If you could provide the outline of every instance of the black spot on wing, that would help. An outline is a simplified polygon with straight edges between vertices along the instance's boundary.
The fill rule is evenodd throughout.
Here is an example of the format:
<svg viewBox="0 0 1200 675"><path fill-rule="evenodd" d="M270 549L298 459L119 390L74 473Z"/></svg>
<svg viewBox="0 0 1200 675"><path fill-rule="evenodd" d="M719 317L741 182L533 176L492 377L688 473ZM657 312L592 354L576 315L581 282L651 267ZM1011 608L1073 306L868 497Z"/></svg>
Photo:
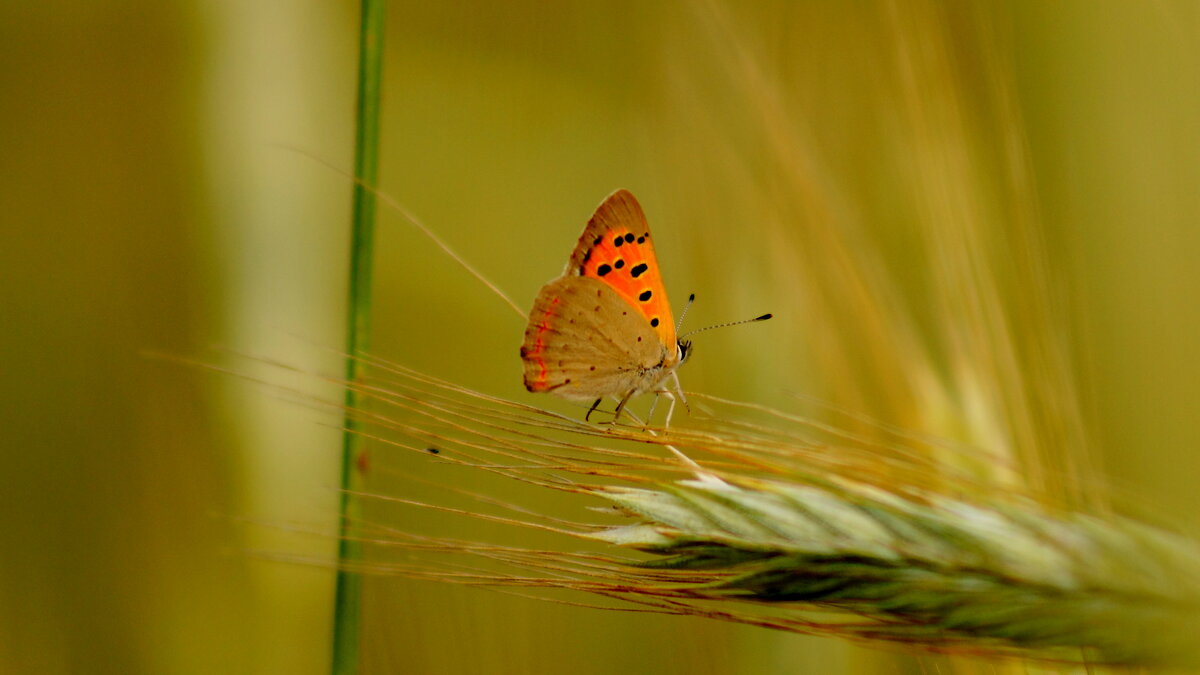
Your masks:
<svg viewBox="0 0 1200 675"><path fill-rule="evenodd" d="M652 295L652 290L646 290L638 296L640 301L647 302L651 299Z"/></svg>
<svg viewBox="0 0 1200 675"><path fill-rule="evenodd" d="M633 278L637 278L648 270L648 265L645 263L640 263L631 268L630 273Z"/></svg>

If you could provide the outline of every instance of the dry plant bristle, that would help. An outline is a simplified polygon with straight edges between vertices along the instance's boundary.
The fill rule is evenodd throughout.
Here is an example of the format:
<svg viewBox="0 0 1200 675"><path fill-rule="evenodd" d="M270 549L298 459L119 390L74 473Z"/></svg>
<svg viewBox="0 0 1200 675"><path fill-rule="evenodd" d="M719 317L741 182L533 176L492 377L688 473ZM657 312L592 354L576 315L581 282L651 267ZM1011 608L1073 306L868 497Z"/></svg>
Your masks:
<svg viewBox="0 0 1200 675"><path fill-rule="evenodd" d="M618 524L544 517L489 493L485 498L454 487L446 491L476 499L465 507L378 494L357 495L381 504L403 504L590 541L601 550L581 553L428 536L361 522L353 530L373 553L354 570L508 590L527 588L544 598L561 589L607 598L605 608L699 616L790 631L896 643L924 650L1130 666L1200 665L1198 651L1186 628L1200 612L1200 547L1195 540L1128 519L1050 508L1031 497L921 470L920 454L900 447L875 448L843 434L837 446L813 438L822 428L779 413L751 421L748 407L723 405L709 418L692 417L687 430L585 425L569 417L489 396L395 365L368 359L382 378L350 384L372 403L372 412L356 411L371 438L395 450L477 475L495 474L533 486L601 500L626 521ZM396 564L383 559L391 548L430 558ZM668 444L700 462L701 475L666 451ZM613 547L639 551L642 559L615 554ZM860 454L874 456L874 463L845 460ZM942 451L973 455L970 449L947 447Z"/></svg>

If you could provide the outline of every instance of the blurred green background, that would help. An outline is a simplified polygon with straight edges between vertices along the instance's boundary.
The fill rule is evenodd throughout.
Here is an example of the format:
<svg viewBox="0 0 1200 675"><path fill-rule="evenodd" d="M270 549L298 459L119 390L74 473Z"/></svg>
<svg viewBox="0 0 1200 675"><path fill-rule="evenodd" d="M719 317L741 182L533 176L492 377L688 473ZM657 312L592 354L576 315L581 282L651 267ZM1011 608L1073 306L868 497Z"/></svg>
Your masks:
<svg viewBox="0 0 1200 675"><path fill-rule="evenodd" d="M1200 7L1194 3L795 3L767 0L749 3L392 2L389 11L381 185L524 305L562 266L592 207L618 186L643 200L676 306L694 290L693 326L776 311L776 322L705 336L683 375L686 389L789 407L796 392L891 421L1043 460L1050 478L1030 482L1105 496L1138 513L1195 530L1200 386ZM286 551L327 560L333 543L288 529L330 530L336 500L337 420L259 386L146 355L152 352L221 363L220 347L295 364L312 373L339 373L351 165L357 5L313 2L6 2L0 9L0 224L1 469L0 671L40 673L319 673L327 670L332 578L328 568L263 561L255 551ZM598 612L476 591L387 579L369 584L365 672L931 672L928 659L690 619ZM393 212L381 212L375 352L494 395L573 410L522 391L517 353L523 324ZM300 375L285 386L329 398L338 392ZM260 365L241 361L236 371L254 377ZM938 425L941 406L959 424Z"/></svg>

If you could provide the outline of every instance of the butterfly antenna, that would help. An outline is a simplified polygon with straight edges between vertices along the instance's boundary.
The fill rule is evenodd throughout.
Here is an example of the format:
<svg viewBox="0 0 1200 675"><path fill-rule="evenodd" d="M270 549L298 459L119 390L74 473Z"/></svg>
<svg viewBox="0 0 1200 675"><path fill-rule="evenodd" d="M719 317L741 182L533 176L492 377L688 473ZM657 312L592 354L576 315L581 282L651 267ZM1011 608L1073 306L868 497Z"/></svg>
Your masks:
<svg viewBox="0 0 1200 675"><path fill-rule="evenodd" d="M695 294L693 293L689 295L687 303L683 309L677 321L676 331L677 335L687 314L695 299Z"/></svg>
<svg viewBox="0 0 1200 675"><path fill-rule="evenodd" d="M678 337L682 339L694 334L714 329L727 327L763 321L771 319L774 315L769 313L755 318L744 320L713 325L691 331Z"/></svg>

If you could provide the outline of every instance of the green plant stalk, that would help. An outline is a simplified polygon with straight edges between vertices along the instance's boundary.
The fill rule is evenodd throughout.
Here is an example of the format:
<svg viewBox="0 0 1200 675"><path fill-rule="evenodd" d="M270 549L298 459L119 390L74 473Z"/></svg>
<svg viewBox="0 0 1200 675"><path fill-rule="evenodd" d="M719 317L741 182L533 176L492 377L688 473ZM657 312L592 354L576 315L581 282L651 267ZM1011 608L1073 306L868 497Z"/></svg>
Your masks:
<svg viewBox="0 0 1200 675"><path fill-rule="evenodd" d="M358 89L356 113L355 168L347 314L346 379L350 382L361 382L363 363L357 357L367 352L370 336L372 300L372 266L374 249L375 197L373 189L377 182L380 139L380 97L385 15L385 0L362 0L361 11ZM364 439L357 431L360 423L351 412L359 408L362 400L356 387L347 387L346 392L341 478L339 560L351 562L362 559L361 544L347 531L351 524L360 520L361 504L350 494L362 487L358 460ZM331 670L336 675L348 675L357 671L361 612L362 578L341 566L336 579Z"/></svg>

